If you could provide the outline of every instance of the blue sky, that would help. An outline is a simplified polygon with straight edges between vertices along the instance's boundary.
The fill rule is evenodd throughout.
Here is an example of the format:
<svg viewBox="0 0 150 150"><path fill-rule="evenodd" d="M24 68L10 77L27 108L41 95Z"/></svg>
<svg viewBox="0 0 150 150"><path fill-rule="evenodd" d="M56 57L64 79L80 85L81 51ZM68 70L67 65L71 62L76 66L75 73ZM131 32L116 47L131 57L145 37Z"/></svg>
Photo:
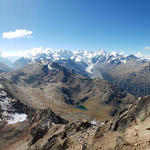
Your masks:
<svg viewBox="0 0 150 150"><path fill-rule="evenodd" d="M57 49L80 50L84 50L95 51L101 49L108 51L114 50L119 51L123 51L126 53L135 53L140 52L144 54L150 54L150 0L0 0L0 50L7 52L15 52L19 50L25 50L41 46L45 48ZM27 31L32 31L32 35L18 38L4 38L3 33L13 31L20 30L24 29ZM144 47L148 47L145 50Z"/></svg>

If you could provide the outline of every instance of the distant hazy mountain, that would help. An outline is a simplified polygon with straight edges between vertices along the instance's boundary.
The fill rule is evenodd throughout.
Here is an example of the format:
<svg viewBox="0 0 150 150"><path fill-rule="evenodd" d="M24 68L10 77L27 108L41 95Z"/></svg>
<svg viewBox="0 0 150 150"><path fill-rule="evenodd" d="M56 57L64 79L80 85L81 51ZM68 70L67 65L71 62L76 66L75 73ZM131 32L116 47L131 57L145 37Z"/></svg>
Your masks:
<svg viewBox="0 0 150 150"><path fill-rule="evenodd" d="M2 57L0 57L0 63L4 64L10 67L12 63L9 59Z"/></svg>
<svg viewBox="0 0 150 150"><path fill-rule="evenodd" d="M22 57L16 60L16 61L12 63L12 67L13 66L16 68L20 68L25 66L31 62L31 59Z"/></svg>
<svg viewBox="0 0 150 150"><path fill-rule="evenodd" d="M0 57L0 73L5 72L7 72L11 70L13 66L12 67L12 63L9 59L2 57Z"/></svg>
<svg viewBox="0 0 150 150"><path fill-rule="evenodd" d="M10 67L9 67L6 65L2 63L0 63L0 73L7 72L11 70Z"/></svg>

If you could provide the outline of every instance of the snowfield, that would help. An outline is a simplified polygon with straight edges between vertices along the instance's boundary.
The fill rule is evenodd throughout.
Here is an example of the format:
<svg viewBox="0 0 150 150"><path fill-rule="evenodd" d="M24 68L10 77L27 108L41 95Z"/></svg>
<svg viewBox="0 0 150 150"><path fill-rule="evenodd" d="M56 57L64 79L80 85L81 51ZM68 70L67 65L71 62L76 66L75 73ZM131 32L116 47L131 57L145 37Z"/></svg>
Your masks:
<svg viewBox="0 0 150 150"><path fill-rule="evenodd" d="M13 107L13 103L14 104L16 100L12 98L8 97L7 96L7 92L2 90L0 92L0 100L1 116L3 118L0 118L0 121L6 121L8 125L9 124L14 124L16 123L25 121L27 119L27 115L23 113L20 113L16 112L15 108Z"/></svg>
<svg viewBox="0 0 150 150"><path fill-rule="evenodd" d="M7 120L8 124L15 124L16 123L25 121L27 119L27 115L25 114L21 114L15 113L14 115L13 113L10 119L11 120Z"/></svg>

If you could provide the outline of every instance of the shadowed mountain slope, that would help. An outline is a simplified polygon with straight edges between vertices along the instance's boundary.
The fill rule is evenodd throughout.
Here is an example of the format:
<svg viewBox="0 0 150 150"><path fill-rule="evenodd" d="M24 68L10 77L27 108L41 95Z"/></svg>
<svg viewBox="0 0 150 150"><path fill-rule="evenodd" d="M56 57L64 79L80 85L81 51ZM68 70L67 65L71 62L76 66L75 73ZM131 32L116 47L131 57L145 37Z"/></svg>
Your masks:
<svg viewBox="0 0 150 150"><path fill-rule="evenodd" d="M132 94L137 97L141 96L145 96L150 94L150 64L147 62L141 62L141 63L131 60L131 61L125 64L121 64L118 66L114 65L114 66L111 65L110 67L109 65L103 66L97 65L95 69L95 74L101 73L104 80L107 80L117 85L123 89L123 90L128 92Z"/></svg>

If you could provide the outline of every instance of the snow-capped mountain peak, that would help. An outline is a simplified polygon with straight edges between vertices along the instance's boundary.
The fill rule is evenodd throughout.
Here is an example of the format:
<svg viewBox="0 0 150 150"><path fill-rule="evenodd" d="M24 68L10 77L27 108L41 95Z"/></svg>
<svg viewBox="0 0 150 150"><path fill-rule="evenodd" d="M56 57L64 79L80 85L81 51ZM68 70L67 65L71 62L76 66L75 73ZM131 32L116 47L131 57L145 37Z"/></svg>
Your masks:
<svg viewBox="0 0 150 150"><path fill-rule="evenodd" d="M84 70L89 73L92 73L92 69L93 69L95 65L100 64L114 64L118 65L122 63L128 63L126 62L132 60L139 61L143 61L144 59L143 57L132 55L124 55L123 52L119 53L118 53L115 51L110 52L108 53L103 50L100 50L96 52L83 51L79 51L61 50L53 51L53 50L46 48L48 49L44 49L41 47L39 48L35 48L29 51L26 51L24 57L27 59L21 59L28 62L26 63L28 63L30 59L30 62L40 61L44 62L45 61L54 61L59 63L60 65L63 61L67 61L69 60L73 62L75 66L75 64ZM24 64L26 64L25 62Z"/></svg>

